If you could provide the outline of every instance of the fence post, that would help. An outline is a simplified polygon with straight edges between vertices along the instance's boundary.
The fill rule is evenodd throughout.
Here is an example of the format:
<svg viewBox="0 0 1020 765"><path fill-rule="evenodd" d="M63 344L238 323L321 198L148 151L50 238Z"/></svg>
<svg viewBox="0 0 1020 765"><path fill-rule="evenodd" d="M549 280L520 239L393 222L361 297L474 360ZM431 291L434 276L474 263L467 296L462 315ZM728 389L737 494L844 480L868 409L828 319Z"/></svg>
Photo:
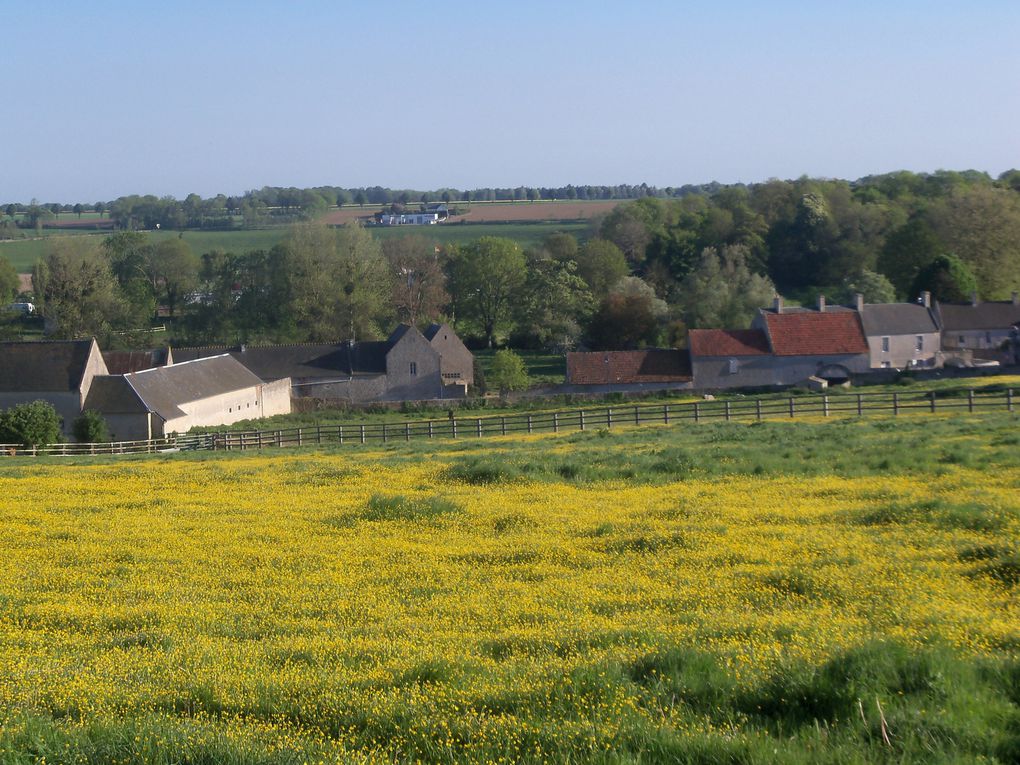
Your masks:
<svg viewBox="0 0 1020 765"><path fill-rule="evenodd" d="M612 429L612 408L607 408L606 413L606 423L607 429Z"/></svg>
<svg viewBox="0 0 1020 765"><path fill-rule="evenodd" d="M579 418L579 427L581 431L585 431L585 427L584 410L578 410Z"/></svg>
<svg viewBox="0 0 1020 765"><path fill-rule="evenodd" d="M731 419L731 403L728 399L724 403L724 412L725 420L728 421Z"/></svg>
<svg viewBox="0 0 1020 765"><path fill-rule="evenodd" d="M761 399L756 399L756 417L759 422L762 418Z"/></svg>
<svg viewBox="0 0 1020 765"><path fill-rule="evenodd" d="M669 424L669 404L665 403L663 407L663 416L665 424Z"/></svg>
<svg viewBox="0 0 1020 765"><path fill-rule="evenodd" d="M527 431L530 435L533 432L532 415L529 413L527 416Z"/></svg>
<svg viewBox="0 0 1020 765"><path fill-rule="evenodd" d="M344 425L338 425L338 440L341 445L344 443L343 426Z"/></svg>
<svg viewBox="0 0 1020 765"><path fill-rule="evenodd" d="M898 393L894 392L893 394L893 412L894 416L898 415L899 409L898 397Z"/></svg>
<svg viewBox="0 0 1020 765"><path fill-rule="evenodd" d="M480 438L482 435L482 423L481 418L476 418L476 436Z"/></svg>
<svg viewBox="0 0 1020 765"><path fill-rule="evenodd" d="M553 412L552 416L553 432L556 433L558 432L558 412Z"/></svg>
<svg viewBox="0 0 1020 765"><path fill-rule="evenodd" d="M506 416L501 416L500 420L501 428L501 435L505 436L507 434L506 425Z"/></svg>
<svg viewBox="0 0 1020 765"><path fill-rule="evenodd" d="M1014 411L1013 398L1013 388L1009 388L1006 392L1007 409L1010 413Z"/></svg>
<svg viewBox="0 0 1020 765"><path fill-rule="evenodd" d="M321 426L317 424L316 428L317 444L321 445L322 443L322 437Z"/></svg>
<svg viewBox="0 0 1020 765"><path fill-rule="evenodd" d="M410 435L409 422L405 422L404 435L405 433L405 441L409 441L410 439Z"/></svg>
<svg viewBox="0 0 1020 765"><path fill-rule="evenodd" d="M929 394L930 398L930 412L935 414L936 408L936 394L935 390L931 390Z"/></svg>
<svg viewBox="0 0 1020 765"><path fill-rule="evenodd" d="M700 411L699 402L694 402L694 419L696 423L700 421Z"/></svg>
<svg viewBox="0 0 1020 765"><path fill-rule="evenodd" d="M974 389L968 389L968 411L972 413L974 410Z"/></svg>
<svg viewBox="0 0 1020 765"><path fill-rule="evenodd" d="M636 425L641 423L640 422L640 414L639 407L635 405L634 410L634 421Z"/></svg>
<svg viewBox="0 0 1020 765"><path fill-rule="evenodd" d="M858 416L862 416L863 412L862 394L856 394L857 412Z"/></svg>
<svg viewBox="0 0 1020 765"><path fill-rule="evenodd" d="M827 393L826 395L823 395L823 416L828 418L829 414L829 401Z"/></svg>
<svg viewBox="0 0 1020 765"><path fill-rule="evenodd" d="M450 418L451 426L451 433L453 438L456 438L458 433L457 428L457 422L455 417Z"/></svg>
<svg viewBox="0 0 1020 765"><path fill-rule="evenodd" d="M429 420L428 423L428 438L431 439L434 437L433 428L433 421Z"/></svg>
<svg viewBox="0 0 1020 765"><path fill-rule="evenodd" d="M385 422L383 422L382 427L382 442L385 443L387 442L387 426Z"/></svg>
<svg viewBox="0 0 1020 765"><path fill-rule="evenodd" d="M260 429L257 433L257 445L259 450L263 450L263 433Z"/></svg>
<svg viewBox="0 0 1020 765"><path fill-rule="evenodd" d="M793 397L789 397L789 415L792 419L795 415L795 401Z"/></svg>

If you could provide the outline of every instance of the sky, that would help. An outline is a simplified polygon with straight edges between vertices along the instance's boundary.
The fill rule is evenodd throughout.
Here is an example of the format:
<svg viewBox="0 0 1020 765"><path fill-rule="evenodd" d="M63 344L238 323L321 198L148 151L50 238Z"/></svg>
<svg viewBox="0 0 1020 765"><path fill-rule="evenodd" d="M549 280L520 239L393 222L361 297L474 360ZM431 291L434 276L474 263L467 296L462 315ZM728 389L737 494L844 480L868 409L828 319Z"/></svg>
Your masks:
<svg viewBox="0 0 1020 765"><path fill-rule="evenodd" d="M132 194L212 196L268 186L379 186L420 189L644 183L661 186L816 176L852 179L897 170L978 169L995 175L1020 165L1020 5L1011 1L761 2L577 2L445 3L411 2L245 2L101 3L0 1L0 65L5 84L0 120L0 202L95 202Z"/></svg>

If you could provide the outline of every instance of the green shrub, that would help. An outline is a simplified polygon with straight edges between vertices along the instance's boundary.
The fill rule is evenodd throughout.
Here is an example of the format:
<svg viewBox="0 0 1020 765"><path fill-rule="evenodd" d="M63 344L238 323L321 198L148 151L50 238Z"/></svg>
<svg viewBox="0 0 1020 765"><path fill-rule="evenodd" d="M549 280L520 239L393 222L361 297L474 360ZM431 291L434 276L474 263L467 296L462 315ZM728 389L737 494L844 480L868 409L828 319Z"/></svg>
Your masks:
<svg viewBox="0 0 1020 765"><path fill-rule="evenodd" d="M106 422L100 413L94 410L86 410L73 423L72 430L75 440L81 443L101 443L110 441L110 435Z"/></svg>
<svg viewBox="0 0 1020 765"><path fill-rule="evenodd" d="M17 405L0 413L0 443L20 444L26 446L36 446L54 443L60 441L62 420L52 405L47 402L40 400Z"/></svg>

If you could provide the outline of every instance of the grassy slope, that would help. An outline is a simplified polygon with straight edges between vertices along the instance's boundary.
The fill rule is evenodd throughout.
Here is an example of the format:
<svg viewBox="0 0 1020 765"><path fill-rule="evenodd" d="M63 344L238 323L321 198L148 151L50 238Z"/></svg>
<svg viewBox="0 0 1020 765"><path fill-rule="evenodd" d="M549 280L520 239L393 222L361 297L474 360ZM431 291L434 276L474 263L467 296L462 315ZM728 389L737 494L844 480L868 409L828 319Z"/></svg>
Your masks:
<svg viewBox="0 0 1020 765"><path fill-rule="evenodd" d="M0 683L0 760L45 756L48 762L175 761L293 762L364 754L386 760L470 761L897 762L1017 761L1020 751L1020 620L1017 612L1020 458L1017 416L957 416L815 422L727 423L444 444L395 444L387 448L234 455L180 455L157 459L0 462L0 594L0 647L9 658ZM69 468L88 488L66 490Z"/></svg>

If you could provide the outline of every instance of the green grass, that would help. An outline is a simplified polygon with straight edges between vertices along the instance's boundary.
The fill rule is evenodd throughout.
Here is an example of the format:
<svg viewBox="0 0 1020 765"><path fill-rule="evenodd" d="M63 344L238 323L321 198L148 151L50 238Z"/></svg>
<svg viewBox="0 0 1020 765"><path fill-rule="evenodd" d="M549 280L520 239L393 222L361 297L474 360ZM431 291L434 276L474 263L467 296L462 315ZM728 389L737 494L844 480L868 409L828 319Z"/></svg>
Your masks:
<svg viewBox="0 0 1020 765"><path fill-rule="evenodd" d="M537 246L549 234L557 232L570 233L582 240L588 237L589 228L586 222L515 222L513 223L455 224L426 227L416 226L371 228L373 235L380 239L411 235L421 235L440 244L463 243L485 236L505 237L518 241L523 248ZM258 249L269 249L286 237L287 226L274 228L226 231L166 231L148 232L153 243L179 237L189 244L195 253L202 254L216 249L238 253ZM29 272L36 261L47 253L47 239L65 236L89 236L103 238L111 232L73 231L58 229L44 229L41 238L35 238L35 232L24 232L31 238L0 241L0 256L9 260L19 272Z"/></svg>

